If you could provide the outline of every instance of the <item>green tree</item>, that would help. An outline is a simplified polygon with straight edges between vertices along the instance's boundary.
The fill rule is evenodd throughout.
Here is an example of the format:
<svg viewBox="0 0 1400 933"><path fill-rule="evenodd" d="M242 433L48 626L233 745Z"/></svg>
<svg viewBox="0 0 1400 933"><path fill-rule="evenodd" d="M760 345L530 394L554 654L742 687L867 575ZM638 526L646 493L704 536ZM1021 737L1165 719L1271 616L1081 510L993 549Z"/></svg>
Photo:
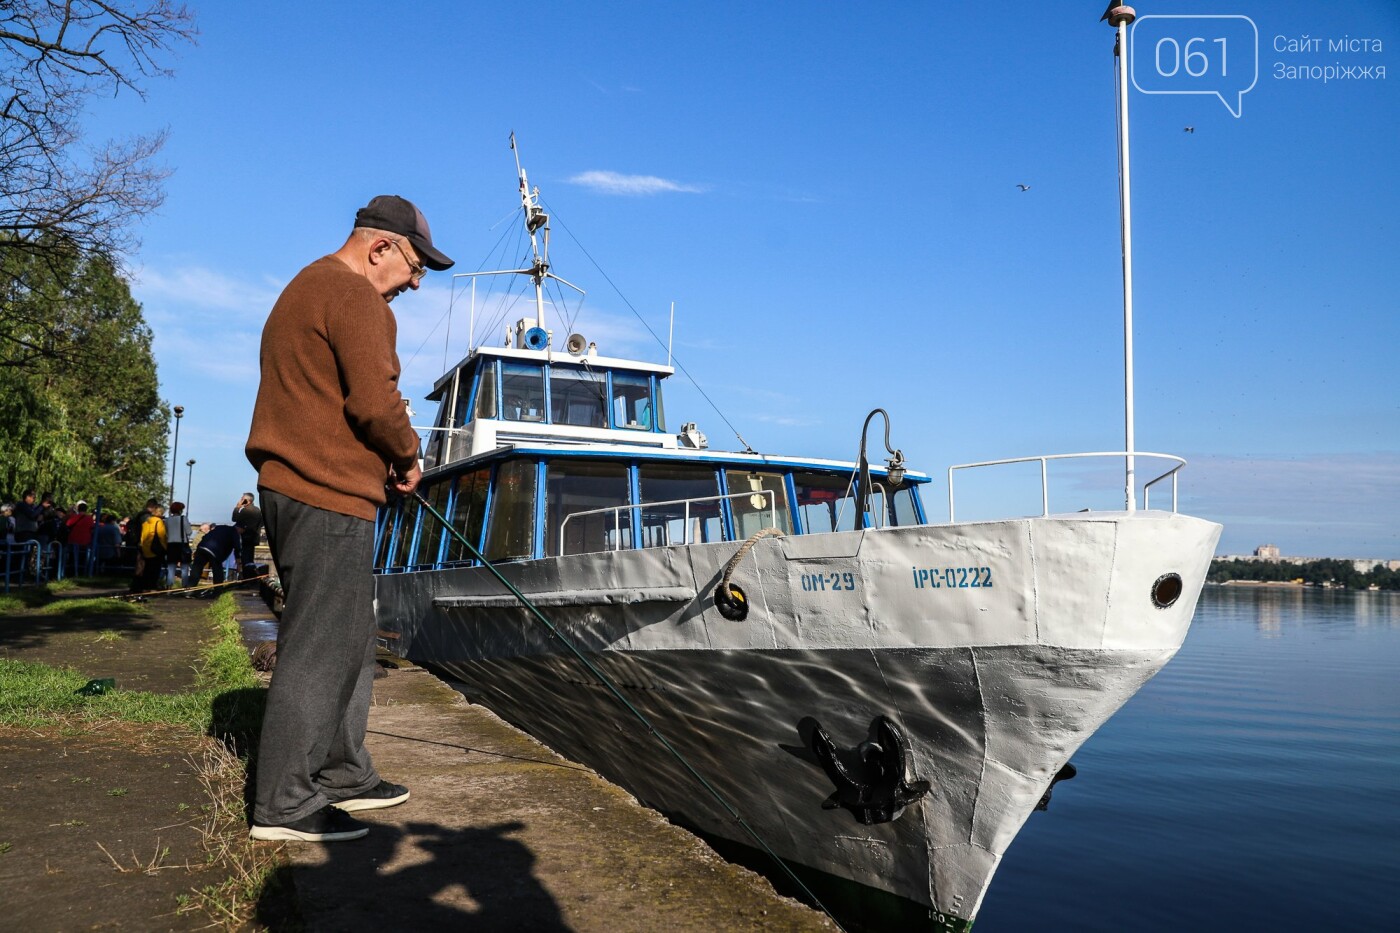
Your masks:
<svg viewBox="0 0 1400 933"><path fill-rule="evenodd" d="M73 248L40 252L12 252L0 257L0 267L13 285L6 299L22 311L11 322L13 340L0 344L0 421L9 427L0 434L0 490L14 497L26 488L53 492L60 501L101 496L116 510L131 511L148 496L162 494L169 412L160 399L150 333L138 304L112 261L103 255L85 255ZM30 331L14 323L30 317L44 317L46 326ZM72 350L60 355L46 352L46 342L64 342Z"/></svg>
<svg viewBox="0 0 1400 933"><path fill-rule="evenodd" d="M1213 560L1207 578L1212 583L1223 583L1235 580L1261 582L1274 582L1300 580L1311 585L1327 584L1355 589L1364 589L1371 585L1388 590L1400 590L1400 571L1391 571L1380 565L1365 573L1358 572L1353 561L1328 558L1297 564L1290 562L1259 560Z"/></svg>

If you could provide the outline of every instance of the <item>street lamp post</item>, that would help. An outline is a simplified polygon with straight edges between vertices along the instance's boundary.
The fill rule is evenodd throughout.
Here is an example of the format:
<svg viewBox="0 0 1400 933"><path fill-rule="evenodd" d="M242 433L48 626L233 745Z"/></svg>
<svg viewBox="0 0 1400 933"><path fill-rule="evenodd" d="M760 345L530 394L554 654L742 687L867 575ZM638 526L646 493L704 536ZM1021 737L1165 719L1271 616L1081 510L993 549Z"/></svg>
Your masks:
<svg viewBox="0 0 1400 933"><path fill-rule="evenodd" d="M178 462L178 441L180 421L183 415L184 410L183 406L177 405L172 409L176 420L172 453L172 468L170 486L170 501L174 501L176 494L176 470Z"/></svg>
<svg viewBox="0 0 1400 933"><path fill-rule="evenodd" d="M188 470L187 483L187 491L185 503L185 514L188 515L191 513L191 502L192 474L193 468L196 463L195 459L191 458L187 463Z"/></svg>

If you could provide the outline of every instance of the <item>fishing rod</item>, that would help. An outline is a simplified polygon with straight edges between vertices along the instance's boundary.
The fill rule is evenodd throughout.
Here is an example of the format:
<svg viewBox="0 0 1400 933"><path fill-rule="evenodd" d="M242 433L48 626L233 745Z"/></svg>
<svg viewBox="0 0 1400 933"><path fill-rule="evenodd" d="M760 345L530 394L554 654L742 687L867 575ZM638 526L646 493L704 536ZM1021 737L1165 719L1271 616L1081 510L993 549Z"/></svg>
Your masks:
<svg viewBox="0 0 1400 933"><path fill-rule="evenodd" d="M265 573L260 575L217 583L203 584L186 587L174 587L165 589L115 595L107 598L122 601L137 598L144 598L152 596L189 596L199 593L237 586L241 584L270 578L271 573Z"/></svg>

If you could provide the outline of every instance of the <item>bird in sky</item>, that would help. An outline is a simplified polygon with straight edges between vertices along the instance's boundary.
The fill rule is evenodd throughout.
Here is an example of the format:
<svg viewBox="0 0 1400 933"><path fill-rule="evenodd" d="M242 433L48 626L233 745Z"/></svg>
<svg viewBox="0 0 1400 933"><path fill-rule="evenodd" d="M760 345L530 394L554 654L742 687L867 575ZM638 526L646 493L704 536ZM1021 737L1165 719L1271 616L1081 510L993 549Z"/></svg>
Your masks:
<svg viewBox="0 0 1400 933"><path fill-rule="evenodd" d="M1020 191L1024 192L1030 190L1031 185L1023 184L1017 184L1016 186Z"/></svg>
<svg viewBox="0 0 1400 933"><path fill-rule="evenodd" d="M1184 132L1189 133L1194 133L1194 126L1184 126Z"/></svg>

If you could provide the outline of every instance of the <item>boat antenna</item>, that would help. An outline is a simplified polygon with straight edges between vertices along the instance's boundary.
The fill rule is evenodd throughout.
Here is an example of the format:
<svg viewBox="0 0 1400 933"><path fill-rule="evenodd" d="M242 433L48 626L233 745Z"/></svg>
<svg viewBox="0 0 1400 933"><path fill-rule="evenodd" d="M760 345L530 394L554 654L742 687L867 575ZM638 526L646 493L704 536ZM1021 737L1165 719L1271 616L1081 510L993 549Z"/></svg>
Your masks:
<svg viewBox="0 0 1400 933"><path fill-rule="evenodd" d="M514 155L519 181L519 191L532 251L532 264L529 270L534 285L536 309L536 326L547 330L545 323L543 293L543 283L548 273L549 219L549 215L539 206L539 191L537 187L532 190L529 186L526 172L521 164L514 131L510 135L510 147ZM543 249L541 245L539 230L543 230Z"/></svg>
<svg viewBox="0 0 1400 933"><path fill-rule="evenodd" d="M670 307L670 321L667 346L667 366L669 367L672 362L672 353L674 333L674 324L675 302L672 301Z"/></svg>
<svg viewBox="0 0 1400 933"><path fill-rule="evenodd" d="M1124 324L1125 436L1125 508L1130 513L1136 510L1135 496L1133 334L1131 214L1129 148L1127 38L1127 28L1136 18L1135 10L1130 6L1111 3L1101 20L1109 23L1116 31L1114 54L1117 84L1118 145Z"/></svg>
<svg viewBox="0 0 1400 933"><path fill-rule="evenodd" d="M549 271L548 251L549 241L549 214L539 205L539 188L530 188L526 173L521 164L514 132L509 137L510 148L514 152L518 175L521 206L524 213L526 230L530 238L532 255L531 265L525 268L492 270L453 274L453 282L460 278L470 278L473 283L473 313L472 336L469 340L469 347L474 339L475 297L475 278L481 276L510 275L524 275L530 277L534 285L536 312L536 326L546 330L543 289L545 280L550 279L574 290L581 296L586 294L583 289ZM545 350L549 354L551 350L547 344Z"/></svg>

